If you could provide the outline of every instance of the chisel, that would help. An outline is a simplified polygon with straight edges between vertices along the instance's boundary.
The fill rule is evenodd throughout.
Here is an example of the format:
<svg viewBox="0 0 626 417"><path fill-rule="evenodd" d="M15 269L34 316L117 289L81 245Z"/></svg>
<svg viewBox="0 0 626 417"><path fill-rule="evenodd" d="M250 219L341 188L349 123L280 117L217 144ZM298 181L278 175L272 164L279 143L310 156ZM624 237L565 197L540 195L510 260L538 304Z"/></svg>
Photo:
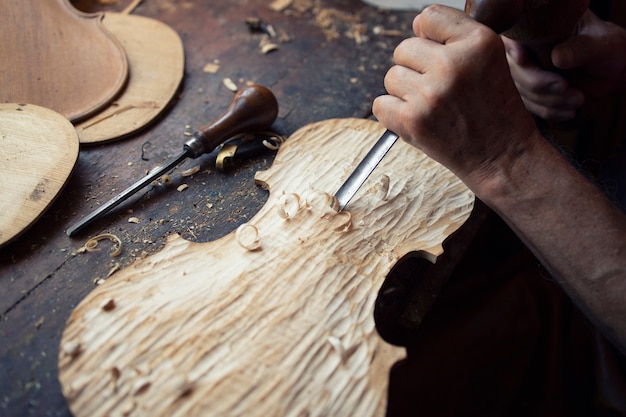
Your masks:
<svg viewBox="0 0 626 417"><path fill-rule="evenodd" d="M337 207L338 211L342 211L390 149L397 140L398 135L388 130L386 130L357 166L351 174L334 195L337 203Z"/></svg>
<svg viewBox="0 0 626 417"><path fill-rule="evenodd" d="M278 103L273 93L268 89L259 85L252 85L238 92L228 108L218 119L209 125L198 130L193 135L184 145L182 153L137 182L91 213L67 229L66 234L71 237L82 230L96 220L102 217L150 183L173 169L188 158L197 158L203 154L210 153L226 140L242 133L265 130L274 122L278 113Z"/></svg>

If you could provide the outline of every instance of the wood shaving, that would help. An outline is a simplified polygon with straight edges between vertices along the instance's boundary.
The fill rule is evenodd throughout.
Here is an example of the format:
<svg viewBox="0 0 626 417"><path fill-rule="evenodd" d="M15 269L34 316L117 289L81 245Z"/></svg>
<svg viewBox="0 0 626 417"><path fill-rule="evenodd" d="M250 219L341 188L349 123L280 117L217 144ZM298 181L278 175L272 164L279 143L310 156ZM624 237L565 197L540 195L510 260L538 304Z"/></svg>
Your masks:
<svg viewBox="0 0 626 417"><path fill-rule="evenodd" d="M131 217L128 219L128 223L130 223L139 224L140 222L139 218L137 217Z"/></svg>
<svg viewBox="0 0 626 417"><path fill-rule="evenodd" d="M282 11L291 5L292 1L293 0L275 0L269 5L270 9L271 9L278 12Z"/></svg>
<svg viewBox="0 0 626 417"><path fill-rule="evenodd" d="M372 29L372 32L376 35L394 37L401 37L406 35L403 31L394 29L386 29L382 26L378 25Z"/></svg>
<svg viewBox="0 0 626 417"><path fill-rule="evenodd" d="M258 250L261 246L258 229L256 226L246 223L244 223L237 228L236 233L236 238L240 246L247 250L252 251Z"/></svg>
<svg viewBox="0 0 626 417"><path fill-rule="evenodd" d="M186 177L191 176L199 172L201 166L197 165L189 169L185 170L181 172L180 173L181 176Z"/></svg>
<svg viewBox="0 0 626 417"><path fill-rule="evenodd" d="M117 247L115 251L111 253L110 257L115 257L120 255L122 251L122 242L117 236L113 234L105 233L106 234L101 234L91 238L86 242L84 246L78 249L78 253L91 252L96 252L101 249L97 248L99 241L104 240L109 240L117 244Z"/></svg>
<svg viewBox="0 0 626 417"><path fill-rule="evenodd" d="M230 78L224 78L223 81L223 85L229 90L233 92L237 92L238 90L238 88L234 81Z"/></svg>
<svg viewBox="0 0 626 417"><path fill-rule="evenodd" d="M120 264L116 264L110 269L106 277L107 278L108 278L113 275L113 274L121 269Z"/></svg>
<svg viewBox="0 0 626 417"><path fill-rule="evenodd" d="M69 341L64 344L63 347L63 353L67 356L69 356L73 358L77 357L78 355L81 351L81 345L79 342L72 340L74 341Z"/></svg>
<svg viewBox="0 0 626 417"><path fill-rule="evenodd" d="M160 177L160 182L161 182L166 185L168 185L172 183L173 181L170 175L168 174L166 174Z"/></svg>
<svg viewBox="0 0 626 417"><path fill-rule="evenodd" d="M339 223L334 229L335 232L342 233L346 233L352 229L352 219L351 221L352 216L350 212L342 211L337 213L337 214L333 220L334 222Z"/></svg>
<svg viewBox="0 0 626 417"><path fill-rule="evenodd" d="M294 193L284 194L279 198L279 200L277 207L279 216L284 219L287 220L294 218L300 210L300 199L299 195Z"/></svg>
<svg viewBox="0 0 626 417"><path fill-rule="evenodd" d="M266 35L261 40L259 46L263 54L267 54L271 52L279 49L279 46L270 40L270 37Z"/></svg>
<svg viewBox="0 0 626 417"><path fill-rule="evenodd" d="M177 191L181 192L185 190L190 187L186 184L182 184L177 187Z"/></svg>
<svg viewBox="0 0 626 417"><path fill-rule="evenodd" d="M220 65L214 62L215 63L210 63L206 64L203 68L203 72L207 73L214 74L218 72L220 68Z"/></svg>

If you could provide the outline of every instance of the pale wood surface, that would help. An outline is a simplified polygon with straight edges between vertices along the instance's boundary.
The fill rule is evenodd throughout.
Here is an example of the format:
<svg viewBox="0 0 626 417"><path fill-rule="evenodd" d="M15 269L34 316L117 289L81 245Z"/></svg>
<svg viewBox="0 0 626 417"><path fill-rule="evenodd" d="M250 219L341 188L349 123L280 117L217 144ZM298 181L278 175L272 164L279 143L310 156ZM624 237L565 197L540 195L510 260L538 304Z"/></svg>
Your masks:
<svg viewBox="0 0 626 417"><path fill-rule="evenodd" d="M19 235L43 214L67 182L78 157L79 147L78 137L72 125L61 115L48 109L32 105L12 104L0 103L0 197L0 247Z"/></svg>
<svg viewBox="0 0 626 417"><path fill-rule="evenodd" d="M467 219L473 205L473 195L453 174L402 141L396 144L346 210L338 215L322 200L311 199L311 206L299 208L288 221L279 214L286 196L307 195L321 198L333 193L384 130L377 122L361 119L333 119L304 127L293 134L279 152L271 168L255 177L271 191L267 204L246 224L258 228L260 248L245 250L235 232L211 243L193 243L174 235L160 252L137 262L114 275L88 295L72 313L64 332L58 357L61 387L75 416L137 415L160 416L383 416L385 410L388 370L404 351L383 342L374 328L373 309L378 290L392 266L409 251L428 251L432 259L441 253L441 242ZM343 228L351 215L352 227Z"/></svg>
<svg viewBox="0 0 626 417"><path fill-rule="evenodd" d="M118 139L129 135L144 127L158 116L168 104L176 92L184 75L184 49L181 39L171 27L155 19L118 13L105 13L103 20L104 27L117 37L125 49L129 64L128 82L117 98L106 108L75 126L81 143L92 143Z"/></svg>
<svg viewBox="0 0 626 417"><path fill-rule="evenodd" d="M0 40L2 44L0 51L0 102L29 103L52 109L74 122L108 105L123 87L128 73L128 64L123 47L101 24L102 15L81 13L72 7L67 0L3 0L0 18Z"/></svg>

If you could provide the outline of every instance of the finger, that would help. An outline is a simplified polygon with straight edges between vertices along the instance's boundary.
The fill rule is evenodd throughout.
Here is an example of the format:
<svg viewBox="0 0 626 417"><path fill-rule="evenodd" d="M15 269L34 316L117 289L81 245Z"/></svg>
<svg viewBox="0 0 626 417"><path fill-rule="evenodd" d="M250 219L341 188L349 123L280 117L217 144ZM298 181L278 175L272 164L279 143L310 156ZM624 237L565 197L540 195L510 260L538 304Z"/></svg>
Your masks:
<svg viewBox="0 0 626 417"><path fill-rule="evenodd" d="M512 75L520 92L533 92L539 94L557 94L564 93L568 86L567 80L559 74L541 68L528 49L519 43L503 36L502 39L505 46L507 61Z"/></svg>
<svg viewBox="0 0 626 417"><path fill-rule="evenodd" d="M571 69L583 66L594 61L597 57L602 55L602 51L603 45L598 45L593 38L582 36L577 36L568 39L554 47L551 54L552 63L558 68L563 69Z"/></svg>
<svg viewBox="0 0 626 417"><path fill-rule="evenodd" d="M471 30L476 27L476 22L463 12L453 8L440 5L433 5L424 9L414 20L413 25L413 29L416 36L432 40L441 44L447 44L465 36Z"/></svg>
<svg viewBox="0 0 626 417"><path fill-rule="evenodd" d="M569 121L575 119L576 115L576 109L568 109L548 107L522 98L525 106L529 112L538 116L545 120L556 122L560 122Z"/></svg>
<svg viewBox="0 0 626 417"><path fill-rule="evenodd" d="M398 108L399 109L404 107L406 103L401 99L395 96L389 95L384 95L376 98L373 103L372 108L372 112L379 122L388 129L396 133L401 136L405 135L405 130L400 120Z"/></svg>
<svg viewBox="0 0 626 417"><path fill-rule="evenodd" d="M401 42L394 51L393 59L395 64L408 68L416 72L421 73L427 72L432 62L431 58L436 52L437 47L442 46L430 40L421 38L409 38Z"/></svg>

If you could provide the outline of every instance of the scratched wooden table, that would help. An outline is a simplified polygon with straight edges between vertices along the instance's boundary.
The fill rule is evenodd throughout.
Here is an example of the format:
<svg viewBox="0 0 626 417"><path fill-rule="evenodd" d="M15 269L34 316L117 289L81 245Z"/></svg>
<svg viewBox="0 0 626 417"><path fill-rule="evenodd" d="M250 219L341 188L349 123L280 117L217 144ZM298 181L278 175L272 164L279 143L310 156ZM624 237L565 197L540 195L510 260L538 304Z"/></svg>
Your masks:
<svg viewBox="0 0 626 417"><path fill-rule="evenodd" d="M135 9L134 14L155 18L169 25L178 32L184 42L186 66L183 84L171 106L162 117L139 134L120 141L82 148L75 170L65 189L49 211L24 235L0 251L0 416L68 416L69 412L57 381L58 345L65 322L75 305L95 287L95 282L162 247L168 234L177 233L193 241L211 241L226 235L255 214L264 203L267 193L252 182L254 173L271 165L273 155L269 153L240 162L227 172L218 172L209 157L186 162L179 170L201 163L201 172L191 177L182 178L174 175L172 184L155 188L91 227L76 238L66 237L65 229L144 175L149 170L182 151L186 126L200 127L219 116L231 101L234 94L223 86L222 79L228 77L242 84L250 80L272 88L280 104L279 118L273 127L279 133L288 135L308 123L336 117L370 117L372 100L383 91L383 77L391 62L393 49L402 38L410 35L414 12L384 12L355 0L298 0L281 12L270 9L268 0L146 0ZM265 55L259 49L260 34L251 32L245 22L247 17L257 17L290 39L277 50ZM111 245L101 241L102 251L90 253L76 252L89 237L99 233L113 233L122 240L123 253L115 258L110 256ZM120 11L130 4L130 0L111 2L81 0L73 4L85 11ZM203 66L216 60L221 63L217 74L203 72ZM184 192L178 192L176 187L184 182L189 186ZM139 223L128 223L130 216L139 218Z"/></svg>

